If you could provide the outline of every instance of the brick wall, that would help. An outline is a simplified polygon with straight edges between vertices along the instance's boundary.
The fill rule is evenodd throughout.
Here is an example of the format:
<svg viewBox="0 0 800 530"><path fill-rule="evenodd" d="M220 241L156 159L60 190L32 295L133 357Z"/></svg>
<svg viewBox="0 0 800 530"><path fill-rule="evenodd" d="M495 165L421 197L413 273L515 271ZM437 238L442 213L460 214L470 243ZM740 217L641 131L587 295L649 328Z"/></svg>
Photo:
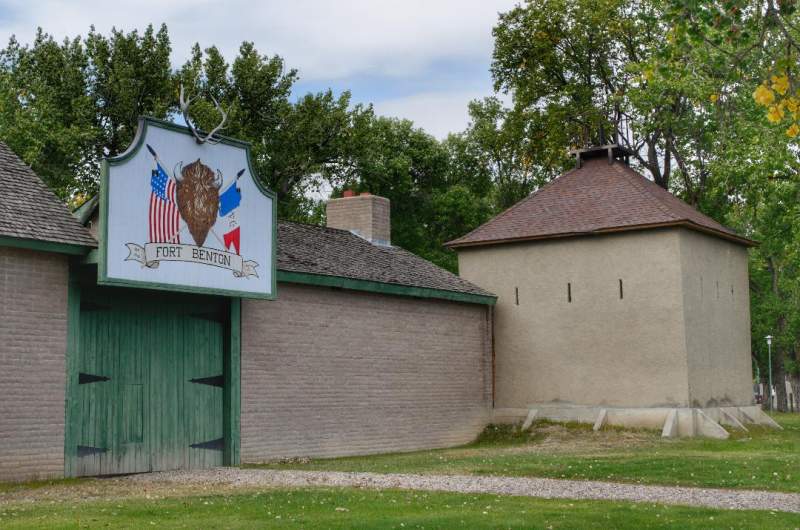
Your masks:
<svg viewBox="0 0 800 530"><path fill-rule="evenodd" d="M387 198L366 194L357 196L332 199L326 205L327 227L352 231L367 240L381 244L389 244L391 239L390 208L390 202Z"/></svg>
<svg viewBox="0 0 800 530"><path fill-rule="evenodd" d="M40 478L62 476L64 468L64 417L67 310L68 261L66 256L19 249L0 247L0 355L0 480Z"/></svg>
<svg viewBox="0 0 800 530"><path fill-rule="evenodd" d="M410 450L462 444L474 438L488 421L491 399L491 366L487 308L483 306L280 283L277 301L244 300L242 316L242 462L255 462L292 456L333 456Z"/></svg>

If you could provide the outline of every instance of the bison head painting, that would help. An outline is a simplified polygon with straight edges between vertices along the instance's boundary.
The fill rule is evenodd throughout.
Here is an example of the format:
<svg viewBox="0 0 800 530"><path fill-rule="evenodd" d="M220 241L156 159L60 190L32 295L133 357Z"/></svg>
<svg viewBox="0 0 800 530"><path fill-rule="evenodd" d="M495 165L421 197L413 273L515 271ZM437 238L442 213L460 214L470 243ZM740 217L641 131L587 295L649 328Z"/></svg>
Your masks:
<svg viewBox="0 0 800 530"><path fill-rule="evenodd" d="M209 232L217 219L219 207L219 190L222 184L222 176L219 171L215 172L198 158L196 161L180 168L180 173L174 172L176 183L176 196L178 208L180 215L186 223L189 231L197 246L203 246Z"/></svg>

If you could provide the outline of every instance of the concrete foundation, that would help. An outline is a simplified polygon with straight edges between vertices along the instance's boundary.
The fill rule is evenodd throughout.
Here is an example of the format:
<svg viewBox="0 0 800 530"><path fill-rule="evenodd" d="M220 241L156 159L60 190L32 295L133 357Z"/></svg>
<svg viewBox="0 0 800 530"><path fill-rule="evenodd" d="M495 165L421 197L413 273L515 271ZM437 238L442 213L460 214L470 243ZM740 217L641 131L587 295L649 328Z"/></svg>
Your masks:
<svg viewBox="0 0 800 530"><path fill-rule="evenodd" d="M726 427L730 429L747 430L746 425L763 425L778 429L782 428L757 406L697 408L670 408L664 407L634 408L597 407L560 404L535 404L526 409L503 408L494 410L493 423L519 423L524 422L523 427L528 426L532 423L531 418L563 422L575 422L593 424L596 431L605 425L661 430L663 437L687 437L700 436L721 439L728 439L729 433Z"/></svg>

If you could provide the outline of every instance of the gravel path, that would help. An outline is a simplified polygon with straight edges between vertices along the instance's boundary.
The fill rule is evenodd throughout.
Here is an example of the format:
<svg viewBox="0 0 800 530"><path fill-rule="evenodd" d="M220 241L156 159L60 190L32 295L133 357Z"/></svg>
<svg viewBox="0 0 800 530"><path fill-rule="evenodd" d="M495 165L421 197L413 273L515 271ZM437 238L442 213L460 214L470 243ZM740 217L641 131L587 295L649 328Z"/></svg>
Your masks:
<svg viewBox="0 0 800 530"><path fill-rule="evenodd" d="M286 487L324 486L329 487L357 487L375 489L405 489L467 493L483 493L561 499L585 499L641 502L732 509L770 510L800 513L800 494L747 490L732 490L622 484L596 481L583 481L537 478L521 478L492 476L454 476L298 471L287 471L252 469L218 468L213 470L164 472L129 476L123 479L136 482L208 485L223 485L237 487L255 487L259 486Z"/></svg>

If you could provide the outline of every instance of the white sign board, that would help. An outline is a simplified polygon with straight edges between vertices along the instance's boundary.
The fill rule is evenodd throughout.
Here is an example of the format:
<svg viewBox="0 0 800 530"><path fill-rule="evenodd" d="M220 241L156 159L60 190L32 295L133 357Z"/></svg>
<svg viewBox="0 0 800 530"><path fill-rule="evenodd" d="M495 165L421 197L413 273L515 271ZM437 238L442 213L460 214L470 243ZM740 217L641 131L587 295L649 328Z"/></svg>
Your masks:
<svg viewBox="0 0 800 530"><path fill-rule="evenodd" d="M103 284L261 298L275 298L276 203L274 194L262 188L251 171L248 144L223 138L218 144L199 143L187 128L145 117L141 122L132 146L125 153L104 162L100 204L101 238L98 283Z"/></svg>

